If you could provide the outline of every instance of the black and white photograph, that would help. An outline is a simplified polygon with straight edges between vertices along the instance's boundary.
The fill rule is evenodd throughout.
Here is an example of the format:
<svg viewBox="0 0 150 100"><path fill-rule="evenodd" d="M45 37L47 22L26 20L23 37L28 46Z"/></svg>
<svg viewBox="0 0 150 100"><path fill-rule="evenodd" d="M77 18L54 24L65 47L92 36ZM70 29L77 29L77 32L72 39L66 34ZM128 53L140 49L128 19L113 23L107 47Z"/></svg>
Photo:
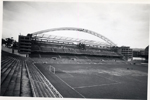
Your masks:
<svg viewBox="0 0 150 100"><path fill-rule="evenodd" d="M0 93L1 97L20 97L53 98L92 99L129 99L148 100L148 75L149 41L149 4L147 3L107 2L89 2L81 0L82 1L64 1L62 0L58 2L54 1L4 1L2 3L2 23L1 46L1 91Z"/></svg>

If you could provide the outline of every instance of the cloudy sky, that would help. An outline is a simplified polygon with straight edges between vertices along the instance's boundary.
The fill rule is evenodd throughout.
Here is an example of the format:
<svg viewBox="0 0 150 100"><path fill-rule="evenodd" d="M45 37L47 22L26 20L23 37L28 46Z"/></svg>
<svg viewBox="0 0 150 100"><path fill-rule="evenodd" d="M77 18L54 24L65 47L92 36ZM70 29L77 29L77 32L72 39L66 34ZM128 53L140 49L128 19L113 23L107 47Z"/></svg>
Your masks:
<svg viewBox="0 0 150 100"><path fill-rule="evenodd" d="M3 4L3 33L2 37L5 38L10 37L14 37L15 40L18 40L18 36L19 34L26 35L27 33L31 33L43 30L48 29L63 27L69 27L84 28L98 33L106 37L111 40L116 44L119 46L129 46L133 48L144 48L148 45L149 35L149 5L147 4L124 3L95 3L89 2L91 3L85 2L25 2L5 1ZM101 39L83 32L71 31L58 31L60 32L54 31L56 32L50 32L46 34L48 34L78 38L88 39L92 40L101 41Z"/></svg>

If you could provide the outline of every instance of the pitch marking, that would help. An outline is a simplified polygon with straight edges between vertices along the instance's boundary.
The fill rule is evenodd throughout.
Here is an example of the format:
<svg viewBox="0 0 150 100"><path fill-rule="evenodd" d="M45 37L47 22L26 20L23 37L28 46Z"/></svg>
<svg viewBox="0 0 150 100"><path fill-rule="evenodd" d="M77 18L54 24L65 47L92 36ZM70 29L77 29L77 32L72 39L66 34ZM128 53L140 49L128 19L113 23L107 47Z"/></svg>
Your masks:
<svg viewBox="0 0 150 100"><path fill-rule="evenodd" d="M68 86L76 92L81 96L84 98L85 98L82 94L77 91L67 83L62 79L55 74L53 74L57 77L62 81Z"/></svg>
<svg viewBox="0 0 150 100"><path fill-rule="evenodd" d="M126 78L134 80L139 82L143 83L145 82L138 80L140 79L134 78L130 78L126 76L125 75Z"/></svg>
<svg viewBox="0 0 150 100"><path fill-rule="evenodd" d="M111 81L113 81L119 83L118 81L113 80L109 78L107 78L98 74L94 74L101 77L102 77Z"/></svg>
<svg viewBox="0 0 150 100"><path fill-rule="evenodd" d="M97 85L86 86L74 87L75 88L87 88L94 87L98 87L103 86L116 84L120 84L122 82L118 82L116 83L107 84Z"/></svg>
<svg viewBox="0 0 150 100"><path fill-rule="evenodd" d="M74 76L64 71L59 68L56 68L63 72L69 75L69 76L74 77Z"/></svg>

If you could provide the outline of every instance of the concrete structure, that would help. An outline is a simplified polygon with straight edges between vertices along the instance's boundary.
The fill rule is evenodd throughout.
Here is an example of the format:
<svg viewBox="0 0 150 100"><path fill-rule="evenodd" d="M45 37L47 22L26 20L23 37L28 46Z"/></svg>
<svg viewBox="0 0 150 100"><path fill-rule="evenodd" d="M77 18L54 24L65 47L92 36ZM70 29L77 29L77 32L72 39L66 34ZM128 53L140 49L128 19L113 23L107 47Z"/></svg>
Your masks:
<svg viewBox="0 0 150 100"><path fill-rule="evenodd" d="M68 30L75 31L84 32L90 34L99 38L103 40L111 46L118 46L116 44L111 41L111 40L100 34L90 30L81 28L67 27L63 27L59 28L47 29L46 30L38 31L33 33L29 33L33 35L33 37L37 38L36 37L38 36L39 37L38 35L42 34L42 38L41 36L40 38L48 39L47 40L52 36L46 37L44 37L43 33L55 31L62 31L66 30L70 31ZM67 40L66 38L65 40Z"/></svg>
<svg viewBox="0 0 150 100"><path fill-rule="evenodd" d="M149 47L148 45L145 49L145 57L148 63L149 50Z"/></svg>
<svg viewBox="0 0 150 100"><path fill-rule="evenodd" d="M145 55L145 50L144 49L136 48L132 48L133 52L133 57L144 57Z"/></svg>
<svg viewBox="0 0 150 100"><path fill-rule="evenodd" d="M18 52L21 54L29 54L31 51L31 37L29 36L23 36L19 35L19 41Z"/></svg>
<svg viewBox="0 0 150 100"><path fill-rule="evenodd" d="M118 53L123 55L125 60L130 61L134 60L133 59L133 52L131 48L126 46L123 46L118 48Z"/></svg>

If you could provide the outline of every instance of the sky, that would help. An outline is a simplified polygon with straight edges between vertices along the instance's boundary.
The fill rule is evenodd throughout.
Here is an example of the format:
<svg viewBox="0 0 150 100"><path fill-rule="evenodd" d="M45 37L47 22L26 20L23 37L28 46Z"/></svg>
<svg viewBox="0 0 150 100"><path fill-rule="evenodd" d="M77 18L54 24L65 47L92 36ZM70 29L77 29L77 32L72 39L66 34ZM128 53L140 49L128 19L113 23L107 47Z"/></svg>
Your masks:
<svg viewBox="0 0 150 100"><path fill-rule="evenodd" d="M82 28L90 30L100 34L106 37L112 41L118 46L129 46L132 48L145 48L149 43L149 5L147 4L125 3L112 3L78 2L36 2L10 1L7 1L3 2L3 25L2 38L5 38L12 37L16 40L18 40L18 36L19 34L24 35L28 35L26 34L31 33L43 30L64 27L69 27ZM96 37L89 34L83 32L71 31L56 31L52 32L44 33L46 34L55 35L69 37L85 39L99 41L104 41L101 39Z"/></svg>

